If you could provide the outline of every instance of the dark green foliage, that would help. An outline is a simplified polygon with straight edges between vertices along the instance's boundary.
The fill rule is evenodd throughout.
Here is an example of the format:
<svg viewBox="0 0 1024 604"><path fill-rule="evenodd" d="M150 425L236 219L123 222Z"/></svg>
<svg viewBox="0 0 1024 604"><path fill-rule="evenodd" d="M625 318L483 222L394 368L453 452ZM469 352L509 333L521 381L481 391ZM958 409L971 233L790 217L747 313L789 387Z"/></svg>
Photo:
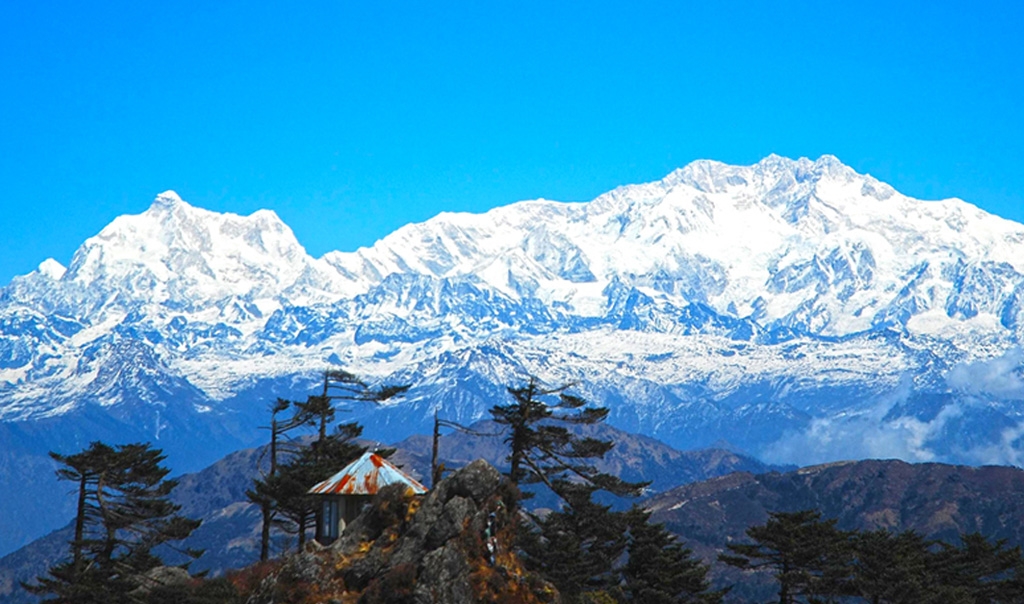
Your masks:
<svg viewBox="0 0 1024 604"><path fill-rule="evenodd" d="M278 465L276 473L256 482L249 498L271 502L282 527L287 531L297 535L300 548L305 543L307 532L314 524L320 501L307 493L312 486L326 479L363 453L365 448L354 443L363 430L357 423L339 425L335 432L302 448L285 463Z"/></svg>
<svg viewBox="0 0 1024 604"><path fill-rule="evenodd" d="M39 577L36 584L23 586L31 593L54 596L46 601L57 602L121 602L130 600L129 593L137 587L134 577L161 564L160 559L152 553L155 547L187 538L200 523L177 515L180 506L170 502L169 496L177 481L165 479L169 470L161 465L165 457L160 450L151 448L148 444L131 444L112 447L100 442L93 442L88 449L73 455L50 454L64 466L56 472L59 478L77 483L78 491L74 536L70 544L71 558L51 567L47 576ZM202 552L184 551L196 558Z"/></svg>
<svg viewBox="0 0 1024 604"><path fill-rule="evenodd" d="M306 402L295 402L279 399L271 408L270 471L260 479L254 480L254 486L247 494L249 500L260 506L263 519L261 535L261 562L269 558L270 526L274 523L297 536L299 548L304 545L309 527L315 529L319 538L321 508L317 499L306 494L309 488L326 479L363 453L366 449L353 443L363 429L356 423L338 425L332 435L327 429L336 417L335 401L378 403L404 393L409 385L372 388L353 374L342 370L326 370L321 394L308 396ZM290 432L306 428L316 428L316 438L307 446L297 445L295 441L283 440ZM278 414L291 409L291 418L278 421ZM285 463L279 463L279 452L289 457ZM377 451L385 458L390 452Z"/></svg>
<svg viewBox="0 0 1024 604"><path fill-rule="evenodd" d="M507 430L505 442L510 448L508 459L511 465L510 478L516 484L543 483L557 492L553 482L569 480L579 481L619 495L637 495L647 483L628 483L614 476L600 472L587 461L602 458L613 446L613 442L590 437L576 435L567 430L566 425L591 425L603 422L609 411L603 408L585 407L587 401L563 392L565 387L549 390L541 389L532 378L525 387L508 389L514 400L511 404L494 406L490 412L496 422ZM555 394L559 396L556 403L548 404L544 399Z"/></svg>
<svg viewBox="0 0 1024 604"><path fill-rule="evenodd" d="M622 569L623 586L627 601L645 604L713 603L722 601L723 592L710 592L710 584L707 578L708 567L695 558L690 550L683 547L663 525L650 523L650 512L635 506L624 517L629 532L628 561Z"/></svg>
<svg viewBox="0 0 1024 604"><path fill-rule="evenodd" d="M271 530L276 514L275 504L265 488L260 490L261 485L265 483L267 478L277 475L277 466L279 453L283 445L282 440L289 432L303 425L294 415L290 420L280 421L277 416L292 407L292 402L279 397L270 407L271 415L271 424L264 428L270 431L269 456L269 470L262 481L256 479L254 489L246 492L248 499L260 507L262 520L261 525L260 554L260 561L265 562L269 557L270 536Z"/></svg>
<svg viewBox="0 0 1024 604"><path fill-rule="evenodd" d="M925 601L928 590L933 587L928 580L929 543L917 533L908 531L896 534L883 530L854 533L853 540L852 576L849 592L870 602L884 602L894 604L912 604Z"/></svg>
<svg viewBox="0 0 1024 604"><path fill-rule="evenodd" d="M554 484L567 504L561 511L552 512L537 522L537 530L526 534L522 542L523 557L528 568L542 574L557 587L564 601L568 603L583 602L583 593L605 591L620 583L615 564L625 551L627 542L623 515L611 511L609 506L594 503L591 498L594 488L586 485L558 482Z"/></svg>
<svg viewBox="0 0 1024 604"><path fill-rule="evenodd" d="M542 575L557 587L565 603L570 604L606 601L634 602L640 604L719 603L723 593L710 591L707 579L708 567L678 543L663 525L650 523L650 513L636 507L627 512L614 512L608 506L595 503L592 499L595 487L586 485L555 482L565 502L564 508L536 521L536 529L527 531L521 540L522 556L528 568Z"/></svg>
<svg viewBox="0 0 1024 604"><path fill-rule="evenodd" d="M850 549L849 535L835 528L835 520L821 521L819 512L810 510L792 513L774 512L765 525L752 527L746 531L754 544L735 544L727 546L734 555L721 555L720 560L734 566L745 569L767 568L772 570L780 585L779 604L792 604L800 595L827 599L836 597L847 590Z"/></svg>
<svg viewBox="0 0 1024 604"><path fill-rule="evenodd" d="M793 513L773 513L766 524L748 529L747 533L754 543L728 546L734 555L721 555L720 560L743 569L771 569L779 583L779 603L786 604L796 602L868 602L872 604L1007 604L1024 602L1024 559L1019 548L1008 548L1003 540L993 543L978 534L963 535L959 546L927 540L914 532L890 533L886 531L846 532L836 529L834 520L822 521L818 512L806 510Z"/></svg>
<svg viewBox="0 0 1024 604"><path fill-rule="evenodd" d="M1020 590L1023 577L1014 572L1023 564L1020 547L1008 548L1003 540L992 543L978 533L961 536L961 546L955 547L944 543L930 556L929 573L934 582L941 585L948 598L958 597L977 602L1019 602L1024 600L1024 593Z"/></svg>

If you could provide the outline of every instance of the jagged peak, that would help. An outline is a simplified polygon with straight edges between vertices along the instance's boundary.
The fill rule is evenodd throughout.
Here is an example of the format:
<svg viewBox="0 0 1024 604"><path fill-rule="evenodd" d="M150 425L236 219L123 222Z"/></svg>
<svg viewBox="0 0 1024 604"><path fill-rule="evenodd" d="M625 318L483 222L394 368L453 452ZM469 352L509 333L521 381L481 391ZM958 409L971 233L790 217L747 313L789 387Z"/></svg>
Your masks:
<svg viewBox="0 0 1024 604"><path fill-rule="evenodd" d="M772 153L751 166L735 165L713 160L699 159L671 172L657 183L664 187L670 188L680 184L686 184L704 192L720 192L729 186L748 184L751 173L769 175L769 179L774 181L782 177L792 177L794 181L817 180L826 177L847 179L860 175L833 155L826 154L813 161L805 157L793 159Z"/></svg>
<svg viewBox="0 0 1024 604"><path fill-rule="evenodd" d="M152 204L150 209L159 210L172 209L177 206L182 205L189 205L173 190L168 190L157 195Z"/></svg>
<svg viewBox="0 0 1024 604"><path fill-rule="evenodd" d="M801 157L796 160L772 153L753 166L763 171L795 173L799 172L810 173L816 176L843 174L858 174L851 168L834 155L824 154L814 161L806 157Z"/></svg>
<svg viewBox="0 0 1024 604"><path fill-rule="evenodd" d="M54 280L58 280L63 277L67 269L59 262L52 258L48 258L40 263L37 270L39 273Z"/></svg>

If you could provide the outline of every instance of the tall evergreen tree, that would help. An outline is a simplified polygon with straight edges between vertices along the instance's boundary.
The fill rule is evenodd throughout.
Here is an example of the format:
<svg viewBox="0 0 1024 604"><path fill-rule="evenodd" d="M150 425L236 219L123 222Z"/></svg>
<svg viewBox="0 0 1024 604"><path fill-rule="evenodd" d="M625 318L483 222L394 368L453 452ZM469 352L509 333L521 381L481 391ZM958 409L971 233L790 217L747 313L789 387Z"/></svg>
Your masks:
<svg viewBox="0 0 1024 604"><path fill-rule="evenodd" d="M300 548L305 543L307 532L312 525L319 539L321 507L306 492L311 486L325 479L365 451L351 442L360 435L362 428L354 423L338 425L332 434L328 429L337 416L336 401L380 403L405 392L409 385L371 387L353 374L342 370L326 370L324 374L321 393L307 397L306 402L295 402L279 399L271 408L270 470L263 476L254 480L253 488L246 492L248 499L260 506L263 519L261 534L261 560L266 560L269 555L270 530L273 523L297 535ZM315 428L315 436L303 446L285 438L289 433L303 428ZM291 409L292 416L280 421L277 415ZM285 461L279 461L283 454Z"/></svg>
<svg viewBox="0 0 1024 604"><path fill-rule="evenodd" d="M558 481L554 484L566 503L561 510L550 512L545 518L537 521L537 529L524 536L522 541L523 557L530 569L542 574L556 586L566 604L588 601L587 594L606 592L614 588L619 582L616 564L626 550L626 538L623 514L611 511L611 507L595 503L591 497L595 487Z"/></svg>
<svg viewBox="0 0 1024 604"><path fill-rule="evenodd" d="M819 512L811 509L791 513L773 512L765 525L751 527L746 532L752 544L729 544L728 548L734 555L720 555L719 560L742 569L771 569L779 583L779 604L793 604L798 596L806 595L818 598L818 601L829 601L848 591L850 564L849 534L835 528L835 520L822 521Z"/></svg>
<svg viewBox="0 0 1024 604"><path fill-rule="evenodd" d="M265 486L269 478L277 475L278 461L280 453L295 453L298 449L294 447L289 447L286 438L288 433L304 425L304 418L296 416L283 420L278 420L278 415L290 409L293 405L291 401L279 397L270 407L271 419L270 425L264 428L270 431L269 454L269 467L266 473L260 478L254 480L254 487L246 492L247 498L260 507L261 512L260 561L266 561L269 557L269 550L272 526L277 512L274 499L269 496Z"/></svg>
<svg viewBox="0 0 1024 604"><path fill-rule="evenodd" d="M975 602L1020 602L1024 596L1019 590L1022 578L1015 573L1024 566L1020 547L1007 547L1005 540L991 542L979 533L962 534L960 547L944 543L931 556L930 567L933 585L941 585L946 593L968 599Z"/></svg>
<svg viewBox="0 0 1024 604"><path fill-rule="evenodd" d="M635 505L624 517L629 536L628 551L628 560L622 569L623 586L627 601L642 604L718 603L725 593L710 590L707 567L687 549L683 547L663 525L649 522L651 513Z"/></svg>
<svg viewBox="0 0 1024 604"><path fill-rule="evenodd" d="M960 545L928 540L911 531L894 534L884 530L847 532L835 529L835 520L822 521L817 511L806 510L794 513L773 513L766 524L748 529L747 533L754 543L728 545L734 555L721 555L720 560L743 569L764 569L773 571L779 583L779 602L786 604L799 601L811 603L864 601L872 604L1020 604L1024 599L1024 557L1019 547L1008 547L1005 541L990 541L979 534L960 535Z"/></svg>
<svg viewBox="0 0 1024 604"><path fill-rule="evenodd" d="M337 461L325 457L330 445L326 443L328 439L328 427L336 417L335 401L380 403L400 395L409 389L410 385L387 385L374 389L355 375L343 370L331 369L325 371L321 394L308 397L307 401L296 405L295 421L307 423L317 428L317 438L310 452L313 458L311 462L317 469L326 463ZM315 505L314 514L314 525L317 539L321 538L321 517L322 509Z"/></svg>
<svg viewBox="0 0 1024 604"><path fill-rule="evenodd" d="M76 482L79 487L74 536L71 542L71 559L54 565L47 576L39 577L36 584L23 586L30 592L42 595L52 595L48 602L123 602L134 587L136 576L162 563L152 551L158 546L186 538L200 523L176 514L181 509L168 498L177 481L165 479L170 470L161 465L165 457L160 450L151 448L149 444L131 444L112 447L95 441L85 451L67 456L51 453L51 457L65 465L56 472L59 478ZM200 552L185 550L195 558Z"/></svg>
<svg viewBox="0 0 1024 604"><path fill-rule="evenodd" d="M911 530L895 534L885 530L855 532L853 540L852 578L849 591L850 595L858 596L873 604L913 604L925 601L928 589L934 587L928 577L928 563L930 542Z"/></svg>
<svg viewBox="0 0 1024 604"><path fill-rule="evenodd" d="M355 442L362 432L362 427L355 423L337 425L335 432L300 449L285 462L278 465L276 472L265 479L256 481L252 498L273 502L275 511L281 516L279 523L286 531L297 535L299 548L305 543L308 530L313 527L319 510L318 499L306 493L310 487L329 477L363 453L366 449Z"/></svg>
<svg viewBox="0 0 1024 604"><path fill-rule="evenodd" d="M513 399L512 403L494 406L490 412L496 423L505 427L507 434L504 442L509 445L510 479L516 484L543 483L556 492L555 481L574 480L620 495L637 495L647 483L629 483L609 474L598 471L590 462L603 457L614 445L611 441L575 434L567 429L568 425L593 425L604 421L608 414L608 408L587 407L584 399L565 393L566 387L543 389L532 377L526 386L507 389ZM546 399L557 394L557 402L547 403Z"/></svg>

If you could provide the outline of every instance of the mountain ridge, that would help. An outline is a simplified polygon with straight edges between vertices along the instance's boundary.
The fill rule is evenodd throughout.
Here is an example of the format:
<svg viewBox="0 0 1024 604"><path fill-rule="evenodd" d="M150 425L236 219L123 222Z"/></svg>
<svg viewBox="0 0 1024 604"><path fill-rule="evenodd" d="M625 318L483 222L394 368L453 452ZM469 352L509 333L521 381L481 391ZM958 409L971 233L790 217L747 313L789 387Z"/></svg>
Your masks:
<svg viewBox="0 0 1024 604"><path fill-rule="evenodd" d="M1024 228L958 200L916 201L826 155L815 161L771 156L751 167L697 161L652 183L619 187L589 202L525 201L478 214L452 213L401 228L369 248L312 258L275 214L266 210L246 217L197 209L168 191L143 214L118 218L80 248L66 270L51 261L0 290L0 422L16 427L46 420L52 434L36 443L19 441L3 454L16 464L44 464L47 448L68 449L101 435L120 434L166 447L176 470L198 469L229 451L254 444L264 401L306 396L326 367L341 366L374 382L414 385L400 402L351 410L374 438L391 442L428 429L434 411L466 424L482 419L507 388L534 375L552 385L575 383L580 394L609 408L611 423L688 450L724 440L773 463L829 461L841 455L966 463L1024 463L1024 390L1019 349L1024 328ZM39 497L53 486L42 477L23 497Z"/></svg>

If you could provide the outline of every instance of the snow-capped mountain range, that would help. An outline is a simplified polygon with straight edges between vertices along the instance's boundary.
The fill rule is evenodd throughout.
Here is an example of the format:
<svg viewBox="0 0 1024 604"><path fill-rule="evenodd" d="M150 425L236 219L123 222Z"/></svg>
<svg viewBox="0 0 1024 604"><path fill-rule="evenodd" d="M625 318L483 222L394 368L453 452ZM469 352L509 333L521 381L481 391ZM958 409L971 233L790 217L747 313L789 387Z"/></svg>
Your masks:
<svg viewBox="0 0 1024 604"><path fill-rule="evenodd" d="M853 457L883 457L975 463L1019 463L1024 444L1020 339L1024 329L1024 227L959 200L914 200L826 155L816 161L769 157L751 167L696 161L656 182L620 187L587 203L524 201L479 214L444 213L424 223L407 225L367 249L312 258L273 211L262 210L246 217L194 208L169 190L141 215L121 216L81 246L66 269L52 259L0 290L0 421L11 436L9 449L33 454L113 434L153 440L184 467L195 467L236 446L255 442L267 399L305 396L326 367L336 365L380 381L413 383L407 397L377 409L353 410L373 438L396 439L425 429L434 410L463 422L481 419L509 386L534 375L552 384L574 382L579 393L612 408L612 423L687 448L723 441L773 462L806 463Z"/></svg>

